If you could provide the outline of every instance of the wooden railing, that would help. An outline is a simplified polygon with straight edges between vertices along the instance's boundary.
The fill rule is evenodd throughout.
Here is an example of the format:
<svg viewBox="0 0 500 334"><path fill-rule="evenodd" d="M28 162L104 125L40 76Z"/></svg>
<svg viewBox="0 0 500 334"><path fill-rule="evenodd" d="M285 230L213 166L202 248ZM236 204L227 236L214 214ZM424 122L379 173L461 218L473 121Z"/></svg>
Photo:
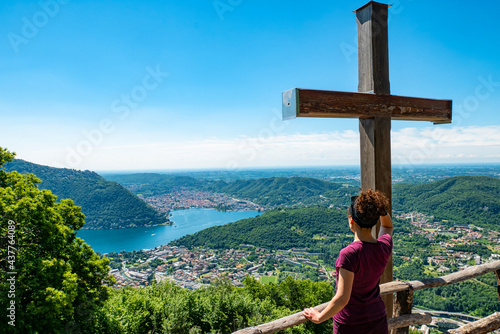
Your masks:
<svg viewBox="0 0 500 334"><path fill-rule="evenodd" d="M474 266L458 272L436 278L430 278L406 282L402 281L396 281L385 283L380 285L381 295L390 294L396 294L395 298L393 315L394 317L388 320L389 328L392 332L397 334L408 333L408 326L415 325L429 324L432 320L432 316L428 313L412 313L413 301L413 292L417 290L430 288L452 284L471 279L495 271L497 278L498 292L500 301L500 261L496 261L480 265ZM239 330L232 334L268 334L277 332L281 330L301 324L308 321L302 314L302 311L289 316L264 324ZM465 325L456 329L449 330L448 334L478 334L487 333L500 328L500 313L497 312L489 316L474 322ZM314 307L320 312L327 306L329 302Z"/></svg>

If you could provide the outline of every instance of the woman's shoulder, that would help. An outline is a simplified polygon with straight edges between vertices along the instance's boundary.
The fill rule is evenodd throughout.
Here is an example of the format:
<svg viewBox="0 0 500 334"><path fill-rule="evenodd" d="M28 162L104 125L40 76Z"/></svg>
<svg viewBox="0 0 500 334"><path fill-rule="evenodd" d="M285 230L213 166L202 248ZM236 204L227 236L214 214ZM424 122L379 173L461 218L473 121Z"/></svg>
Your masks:
<svg viewBox="0 0 500 334"><path fill-rule="evenodd" d="M382 234L382 236L381 234L377 240L379 241L382 240L392 240L392 236L389 234Z"/></svg>
<svg viewBox="0 0 500 334"><path fill-rule="evenodd" d="M380 244L384 245L387 247L392 247L393 243L393 240L391 235L387 234L384 234L380 236L379 237L377 240Z"/></svg>
<svg viewBox="0 0 500 334"><path fill-rule="evenodd" d="M341 250L337 259L335 263L335 268L343 268L347 270L352 272L356 272L358 268L359 263L358 259L360 251L360 245L363 243L355 241L345 247Z"/></svg>

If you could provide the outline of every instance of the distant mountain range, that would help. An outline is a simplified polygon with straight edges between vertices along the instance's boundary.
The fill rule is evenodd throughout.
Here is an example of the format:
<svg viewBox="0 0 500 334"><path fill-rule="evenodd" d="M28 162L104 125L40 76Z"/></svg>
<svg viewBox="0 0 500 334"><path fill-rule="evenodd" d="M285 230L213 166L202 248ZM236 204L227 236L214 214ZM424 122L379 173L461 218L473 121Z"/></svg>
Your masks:
<svg viewBox="0 0 500 334"><path fill-rule="evenodd" d="M225 193L237 198L249 200L269 208L296 206L322 206L345 207L348 203L349 196L356 194L359 190L356 186L343 183L330 182L308 177L275 177L230 181L206 181L187 176L181 176L161 174L131 174L120 176L114 176L114 180L121 183L135 193L145 195L166 193L183 187L193 190L201 190ZM407 212L416 211L430 215L434 215L438 220L448 220L455 223L469 224L500 229L500 178L486 176L455 176L433 182L414 184L407 184L397 183L393 185L393 210L397 212Z"/></svg>
<svg viewBox="0 0 500 334"><path fill-rule="evenodd" d="M248 200L269 208L283 206L328 205L333 202L344 203L347 195L358 190L353 186L305 177L271 177L255 179L239 180L229 182L201 180L188 176L148 173L139 174L117 175L107 175L106 179L120 183L135 194L146 197L165 194L183 189L224 193L239 198Z"/></svg>
<svg viewBox="0 0 500 334"><path fill-rule="evenodd" d="M413 185L403 184L393 184L393 210L399 212L407 212L416 211L430 215L434 215L437 220L446 220L460 224L471 224L500 230L500 179L486 176L457 176L434 182ZM239 181L234 181L224 185L219 184L215 189L242 198L251 200L262 205L301 206L317 205L322 206L345 207L349 202L349 196L357 194L360 190L353 186L301 177L284 178L276 177L263 179Z"/></svg>
<svg viewBox="0 0 500 334"><path fill-rule="evenodd" d="M359 190L353 185L331 182L305 177L275 177L230 181L203 180L188 176L149 173L106 176L108 181L95 172L47 167L20 160L15 160L5 166L5 170L16 170L22 173L32 173L38 176L42 181L39 188L48 189L60 198L70 198L81 207L87 218L85 228L111 228L132 227L165 223L168 219L135 195L148 196L166 194L181 189L185 189L224 193L242 199L249 200L269 208L316 206L345 209L350 195L356 194ZM439 220L449 221L456 224L468 224L500 230L500 179L486 176L457 176L438 181L421 184L393 184L393 211L398 212L407 212L416 211L434 216ZM262 221L265 215L257 220Z"/></svg>
<svg viewBox="0 0 500 334"><path fill-rule="evenodd" d="M335 203L343 203L348 195L357 189L352 186L344 186L338 183L329 182L307 177L272 177L267 178L248 180L239 180L228 183L220 182L212 185L212 189L219 192L230 194L239 198L243 198L268 207L285 206L320 205Z"/></svg>
<svg viewBox="0 0 500 334"><path fill-rule="evenodd" d="M60 199L70 198L81 208L86 217L83 229L103 229L133 227L162 224L168 222L168 218L163 214L147 204L118 183L107 181L95 172L51 167L35 164L17 159L5 165L5 170L10 171L14 170L20 173L33 173L42 181L39 185L39 189L48 189Z"/></svg>
<svg viewBox="0 0 500 334"><path fill-rule="evenodd" d="M348 233L346 214L346 198L338 197L338 208L328 209L324 207L287 208L269 211L258 217L243 220L222 226L212 227L184 237L170 243L174 245L197 246L207 246L217 248L234 248L242 244L250 244L271 249L299 247L319 248L326 240L330 243L340 241L330 239L334 233ZM436 221L444 221L443 225L468 224L500 231L500 179L481 176L460 176L426 184L414 185L396 184L393 189L393 210L400 212L416 211L434 216ZM282 184L301 183L310 186L311 182L308 178L282 180L254 180L230 183L234 186L241 185L234 191L248 192L256 201L260 197L266 197L279 189L285 194L290 194ZM408 222L401 220L395 226L395 231L400 232L408 228ZM314 197L321 188L326 194L331 190L322 189L323 183L318 183L317 191L311 190L310 196ZM254 189L260 189L254 193Z"/></svg>

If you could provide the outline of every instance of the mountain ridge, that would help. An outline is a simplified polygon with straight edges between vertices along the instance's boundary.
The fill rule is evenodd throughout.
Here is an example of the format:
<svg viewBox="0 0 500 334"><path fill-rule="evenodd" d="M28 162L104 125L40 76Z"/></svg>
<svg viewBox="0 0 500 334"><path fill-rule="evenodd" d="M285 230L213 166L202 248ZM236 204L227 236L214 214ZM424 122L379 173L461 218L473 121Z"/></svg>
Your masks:
<svg viewBox="0 0 500 334"><path fill-rule="evenodd" d="M168 218L163 214L147 204L117 182L107 181L101 176L95 172L45 166L18 159L4 165L6 171L16 171L20 173L30 173L35 175L42 181L38 188L49 190L60 199L69 198L73 200L75 204L81 208L86 217L83 229L96 229L101 228L105 229L131 227L138 227L148 225L155 225L168 223Z"/></svg>
<svg viewBox="0 0 500 334"><path fill-rule="evenodd" d="M328 192L333 197L340 195L340 198L346 194L341 184L321 180L313 178L293 176L295 177L274 177L246 180L237 180L225 184L221 182L211 187L220 192L226 193L250 200L259 204L269 206L296 206L302 204L306 205L320 202L324 202L321 196Z"/></svg>
<svg viewBox="0 0 500 334"><path fill-rule="evenodd" d="M500 179L486 176L457 176L434 182L417 185L404 185L396 184L393 188L393 209L398 210L406 209L410 211L414 210L422 213L434 215L436 219L443 220L454 220L466 224L473 224L478 226L491 228L496 230L500 230Z"/></svg>
<svg viewBox="0 0 500 334"><path fill-rule="evenodd" d="M425 184L411 185L395 185L393 189L393 212L407 212L416 211L429 215L433 215L435 220L451 227L457 224L471 224L479 227L492 229L500 232L500 179L484 176L458 176ZM349 196L340 197L337 208L315 207L287 208L269 211L258 217L216 227L212 227L174 241L173 245L200 246L206 244L218 248L229 247L235 247L242 243L253 242L256 246L274 248L273 243L268 242L269 235L274 235L281 244L295 244L297 248L304 246L305 241L296 238L296 230L311 239L313 235L323 234L328 235L332 228L337 229L337 223L329 224L327 219L334 219L344 223ZM407 222L400 220L400 226L396 226L396 231L408 228ZM310 216L316 216L317 224L323 229L317 229ZM276 225L282 225L282 236L275 229ZM295 221L295 232L291 232L290 221ZM337 233L349 232L341 225Z"/></svg>

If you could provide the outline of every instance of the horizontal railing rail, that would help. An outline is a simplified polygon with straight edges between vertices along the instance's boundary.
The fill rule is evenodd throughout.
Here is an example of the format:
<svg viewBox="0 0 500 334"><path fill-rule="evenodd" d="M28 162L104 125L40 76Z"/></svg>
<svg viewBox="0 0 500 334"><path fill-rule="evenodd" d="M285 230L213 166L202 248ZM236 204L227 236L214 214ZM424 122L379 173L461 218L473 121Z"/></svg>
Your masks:
<svg viewBox="0 0 500 334"><path fill-rule="evenodd" d="M449 330L445 333L452 334L478 334L489 333L496 330L496 329L500 328L500 312L495 313L482 319L467 324L458 328Z"/></svg>
<svg viewBox="0 0 500 334"><path fill-rule="evenodd" d="M480 276L495 271L500 270L500 261L495 261L481 265L473 266L457 272L436 278L428 278L406 282L402 281L396 281L385 283L380 285L381 295L408 290L409 288L416 290L424 289L453 284Z"/></svg>

